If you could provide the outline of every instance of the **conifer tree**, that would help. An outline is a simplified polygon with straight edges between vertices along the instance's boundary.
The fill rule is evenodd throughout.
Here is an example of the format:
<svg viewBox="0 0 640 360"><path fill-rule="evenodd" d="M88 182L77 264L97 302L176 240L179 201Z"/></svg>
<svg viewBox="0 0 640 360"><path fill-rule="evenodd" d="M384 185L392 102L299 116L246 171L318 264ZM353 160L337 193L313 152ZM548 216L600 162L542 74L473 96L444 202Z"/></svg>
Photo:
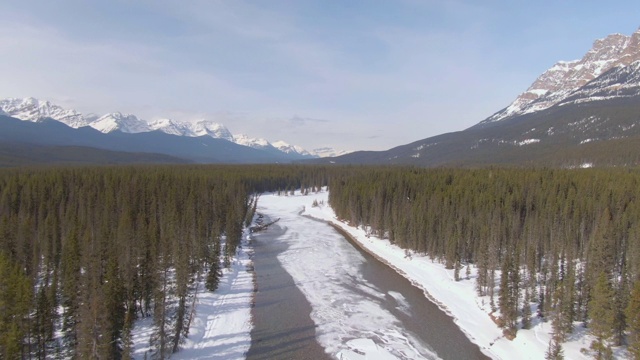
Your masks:
<svg viewBox="0 0 640 360"><path fill-rule="evenodd" d="M625 312L626 314L628 326L628 348L629 352L633 357L635 359L640 359L640 282L636 281L634 285L630 296L628 305Z"/></svg>
<svg viewBox="0 0 640 360"><path fill-rule="evenodd" d="M605 272L601 272L598 277L592 293L592 298L589 304L589 315L590 319L589 326L589 333L595 337L589 348L594 351L596 359L608 359L613 357L611 348L608 343L613 334L615 315L615 311L612 300L616 295Z"/></svg>

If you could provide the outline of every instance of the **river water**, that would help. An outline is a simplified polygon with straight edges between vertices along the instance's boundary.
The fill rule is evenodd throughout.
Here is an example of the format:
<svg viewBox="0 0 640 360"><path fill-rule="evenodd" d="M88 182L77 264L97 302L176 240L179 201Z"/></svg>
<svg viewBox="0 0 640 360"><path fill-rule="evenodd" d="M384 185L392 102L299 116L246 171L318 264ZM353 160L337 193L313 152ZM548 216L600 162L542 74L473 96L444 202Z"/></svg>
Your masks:
<svg viewBox="0 0 640 360"><path fill-rule="evenodd" d="M316 340L315 324L310 317L311 306L302 293L295 284L294 280L278 261L277 255L287 250L288 245L277 239L285 233L278 225L271 226L269 230L254 237L252 244L254 251L253 263L256 276L257 291L255 295L255 304L252 310L252 315L254 326L251 333L252 343L246 358L251 360L288 359L305 359L314 360L331 359Z"/></svg>
<svg viewBox="0 0 640 360"><path fill-rule="evenodd" d="M280 221L269 229L254 236L254 264L256 273L257 291L253 311L254 327L248 359L302 359L355 358L364 354L377 358L420 359L487 359L475 344L471 343L455 324L452 319L426 298L423 292L389 267L353 244L329 224L304 217L281 200L258 209L266 216Z"/></svg>

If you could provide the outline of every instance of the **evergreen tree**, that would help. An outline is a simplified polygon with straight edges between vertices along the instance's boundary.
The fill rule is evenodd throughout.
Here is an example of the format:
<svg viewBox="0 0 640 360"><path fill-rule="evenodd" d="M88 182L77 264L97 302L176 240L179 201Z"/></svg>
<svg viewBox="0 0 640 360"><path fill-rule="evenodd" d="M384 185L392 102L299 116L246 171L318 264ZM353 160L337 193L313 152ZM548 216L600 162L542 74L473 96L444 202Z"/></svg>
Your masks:
<svg viewBox="0 0 640 360"><path fill-rule="evenodd" d="M614 291L606 274L602 271L598 277L595 286L593 290L592 299L589 304L589 315L590 319L589 326L589 333L595 337L589 348L594 351L596 359L608 359L613 357L611 348L608 343L613 334L615 318L615 311L612 301L615 295Z"/></svg>
<svg viewBox="0 0 640 360"><path fill-rule="evenodd" d="M628 326L628 339L629 347L628 345L629 353L632 355L634 359L640 359L640 282L636 281L633 287L626 310L626 314Z"/></svg>

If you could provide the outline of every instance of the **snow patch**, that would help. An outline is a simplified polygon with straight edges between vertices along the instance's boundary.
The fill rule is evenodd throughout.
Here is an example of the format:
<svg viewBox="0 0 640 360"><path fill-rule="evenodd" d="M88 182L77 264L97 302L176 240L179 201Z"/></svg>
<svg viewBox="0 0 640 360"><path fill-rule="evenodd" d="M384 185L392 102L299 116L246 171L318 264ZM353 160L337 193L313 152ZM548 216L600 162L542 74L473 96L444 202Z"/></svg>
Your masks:
<svg viewBox="0 0 640 360"><path fill-rule="evenodd" d="M522 146L532 144L541 142L540 141L540 139L525 139L525 140L518 142L518 146Z"/></svg>

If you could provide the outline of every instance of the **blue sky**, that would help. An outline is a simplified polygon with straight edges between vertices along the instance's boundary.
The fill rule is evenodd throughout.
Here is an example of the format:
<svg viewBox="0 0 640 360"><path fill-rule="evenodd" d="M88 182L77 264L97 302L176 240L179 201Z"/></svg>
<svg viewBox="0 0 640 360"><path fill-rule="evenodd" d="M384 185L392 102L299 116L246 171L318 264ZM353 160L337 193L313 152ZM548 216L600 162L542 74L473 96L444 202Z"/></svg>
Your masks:
<svg viewBox="0 0 640 360"><path fill-rule="evenodd" d="M640 27L640 1L431 1L427 0L211 1L86 1L56 1L4 0L0 5L0 97L38 97L87 113L128 112L149 120L166 117L187 121L205 118L224 124L233 132L275 141L282 140L311 149L324 146L353 150L382 150L446 132L458 131L477 123L507 105L555 61L579 59L597 39L612 33L631 34Z"/></svg>

